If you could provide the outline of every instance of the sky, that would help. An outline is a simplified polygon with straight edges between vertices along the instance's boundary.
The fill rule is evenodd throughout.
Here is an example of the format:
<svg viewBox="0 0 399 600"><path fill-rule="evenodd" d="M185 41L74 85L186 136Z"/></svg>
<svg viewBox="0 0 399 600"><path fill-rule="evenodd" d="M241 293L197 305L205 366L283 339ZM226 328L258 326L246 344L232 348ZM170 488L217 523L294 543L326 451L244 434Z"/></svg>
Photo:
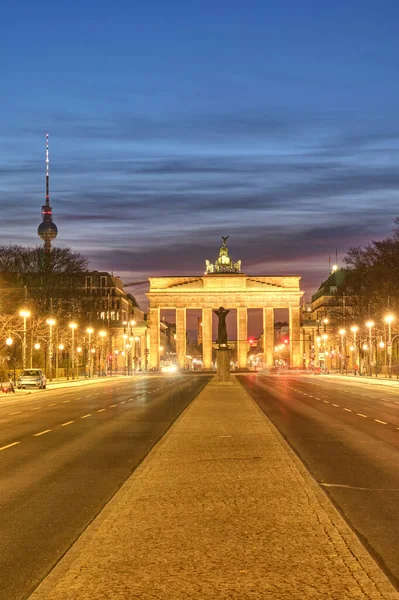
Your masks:
<svg viewBox="0 0 399 600"><path fill-rule="evenodd" d="M216 260L222 236L228 236L232 260L241 259L243 273L263 275L300 275L308 298L328 275L329 254L333 262L337 250L340 263L350 246L358 246L390 234L399 211L399 3L395 0L350 0L211 1L191 2L177 0L144 2L88 0L32 3L26 0L5 3L0 28L2 75L0 83L0 243L36 244L45 187L45 133L50 134L50 192L54 221L60 230L55 244L70 247L89 257L91 269L112 271L126 282L158 275L202 275L205 259ZM136 289L138 300L145 306L145 287Z"/></svg>

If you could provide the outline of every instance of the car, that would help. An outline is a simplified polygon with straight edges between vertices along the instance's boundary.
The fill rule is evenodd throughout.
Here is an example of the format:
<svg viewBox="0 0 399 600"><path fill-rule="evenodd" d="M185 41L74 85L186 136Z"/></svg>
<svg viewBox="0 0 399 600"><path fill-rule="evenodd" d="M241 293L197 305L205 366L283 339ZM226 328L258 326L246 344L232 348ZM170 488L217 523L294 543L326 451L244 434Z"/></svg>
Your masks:
<svg viewBox="0 0 399 600"><path fill-rule="evenodd" d="M17 381L17 385L18 389L23 389L29 387L34 387L40 389L46 389L46 378L44 372L40 369L33 368L23 370L19 376Z"/></svg>
<svg viewBox="0 0 399 600"><path fill-rule="evenodd" d="M178 368L175 364L164 364L161 368L161 372L166 373L173 373L177 372Z"/></svg>

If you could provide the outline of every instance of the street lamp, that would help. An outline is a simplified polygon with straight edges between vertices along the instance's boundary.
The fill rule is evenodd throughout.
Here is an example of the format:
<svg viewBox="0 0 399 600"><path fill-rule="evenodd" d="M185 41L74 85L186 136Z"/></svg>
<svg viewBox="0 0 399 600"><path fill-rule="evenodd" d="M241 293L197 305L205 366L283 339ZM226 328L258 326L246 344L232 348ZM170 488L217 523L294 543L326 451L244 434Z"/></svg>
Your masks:
<svg viewBox="0 0 399 600"><path fill-rule="evenodd" d="M339 331L339 333L341 337L341 369L343 372L345 363L346 358L346 354L344 344L344 338L346 331L343 327ZM344 357L345 355L345 359Z"/></svg>
<svg viewBox="0 0 399 600"><path fill-rule="evenodd" d="M100 360L99 374L100 376L100 371L102 359L103 351L103 346L104 338L106 337L107 333L106 331L102 330L98 333L101 338ZM107 374L107 360L105 363L105 374Z"/></svg>
<svg viewBox="0 0 399 600"><path fill-rule="evenodd" d="M56 377L57 381L59 377L59 352L58 351L63 351L64 350L64 346L61 342L58 346L58 350L57 352L56 355Z"/></svg>
<svg viewBox="0 0 399 600"><path fill-rule="evenodd" d="M49 371L50 383L52 380L52 365L53 351L52 332L52 328L56 323L55 319L51 318L47 318L46 322L49 326Z"/></svg>
<svg viewBox="0 0 399 600"><path fill-rule="evenodd" d="M355 375L356 373L356 366L358 362L357 353L357 346L356 335L359 328L357 328L359 327L355 325L351 327L351 331L353 334L354 344L354 348L355 352L354 359Z"/></svg>
<svg viewBox="0 0 399 600"><path fill-rule="evenodd" d="M389 377L393 376L392 375L392 347L391 328L391 324L395 317L391 314L388 314L384 319L384 320L388 325L388 340L387 347L388 357L389 373Z"/></svg>
<svg viewBox="0 0 399 600"><path fill-rule="evenodd" d="M69 323L69 325L71 331L71 343L72 373L72 379L75 379L75 341L74 334L76 327L77 329L77 324L73 322Z"/></svg>
<svg viewBox="0 0 399 600"><path fill-rule="evenodd" d="M31 312L27 309L21 309L19 313L20 316L23 317L23 346L22 367L24 371L26 364L26 329L27 331L26 324L26 319L30 317L31 316Z"/></svg>
<svg viewBox="0 0 399 600"><path fill-rule="evenodd" d="M92 361L91 342L91 336L94 332L94 329L90 327L89 326L86 330L87 334L88 332L89 339L88 343L89 355L89 377L92 377Z"/></svg>
<svg viewBox="0 0 399 600"><path fill-rule="evenodd" d="M375 323L371 320L370 320L366 322L366 326L369 330L369 359L370 375L372 375L372 366L374 361L373 358L372 334L372 327L374 327Z"/></svg>

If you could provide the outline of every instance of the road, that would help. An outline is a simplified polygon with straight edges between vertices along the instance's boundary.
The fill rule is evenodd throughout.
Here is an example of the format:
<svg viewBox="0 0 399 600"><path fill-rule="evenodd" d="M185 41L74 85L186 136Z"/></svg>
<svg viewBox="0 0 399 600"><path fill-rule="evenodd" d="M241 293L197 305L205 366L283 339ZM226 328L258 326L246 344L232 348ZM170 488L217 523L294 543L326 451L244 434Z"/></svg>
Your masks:
<svg viewBox="0 0 399 600"><path fill-rule="evenodd" d="M121 379L79 387L37 391L27 396L2 396L0 407L0 600L16 600L27 598L130 475L180 413L209 381L209 377L199 376L145 376L127 380Z"/></svg>
<svg viewBox="0 0 399 600"><path fill-rule="evenodd" d="M323 377L300 375L273 375L267 376L252 374L239 376L239 380L283 435L305 464L316 480L327 493L399 590L399 390L388 386L366 384Z"/></svg>

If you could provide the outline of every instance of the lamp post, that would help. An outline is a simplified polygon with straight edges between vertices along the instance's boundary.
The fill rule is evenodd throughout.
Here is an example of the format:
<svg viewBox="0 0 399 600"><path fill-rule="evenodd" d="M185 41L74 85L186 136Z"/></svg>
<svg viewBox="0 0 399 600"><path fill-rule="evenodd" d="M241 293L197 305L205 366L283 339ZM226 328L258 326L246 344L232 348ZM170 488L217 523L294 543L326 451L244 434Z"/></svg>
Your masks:
<svg viewBox="0 0 399 600"><path fill-rule="evenodd" d="M53 350L52 329L53 327L56 323L55 319L51 318L47 318L46 322L49 326L49 378L51 383L52 381L52 368Z"/></svg>
<svg viewBox="0 0 399 600"><path fill-rule="evenodd" d="M373 359L373 355L372 334L372 327L374 327L375 323L371 320L370 320L366 322L366 327L368 328L369 332L369 367L371 377L372 375L372 368L374 360Z"/></svg>
<svg viewBox="0 0 399 600"><path fill-rule="evenodd" d="M77 377L79 377L79 371L80 355L82 351L82 347L77 347L76 352L77 350L78 355L77 368Z"/></svg>
<svg viewBox="0 0 399 600"><path fill-rule="evenodd" d="M123 349L124 355L124 374L126 377L127 373L128 360L127 351L127 346L126 341L128 337L129 336L125 333L123 335L124 351Z"/></svg>
<svg viewBox="0 0 399 600"><path fill-rule="evenodd" d="M22 363L22 367L24 371L26 364L26 345L27 319L31 316L31 312L27 309L21 309L19 313L20 316L23 317L23 346Z"/></svg>
<svg viewBox="0 0 399 600"><path fill-rule="evenodd" d="M339 333L341 337L341 370L344 371L346 359L346 355L344 343L344 338L346 331L343 327L339 331Z"/></svg>
<svg viewBox="0 0 399 600"><path fill-rule="evenodd" d="M69 325L71 331L71 353L72 373L72 379L75 379L75 339L74 334L76 327L77 329L77 324L73 322L69 323Z"/></svg>
<svg viewBox="0 0 399 600"><path fill-rule="evenodd" d="M384 320L388 325L388 341L387 345L388 359L388 364L389 376L391 379L392 375L392 345L391 328L391 324L394 319L394 317L391 313L384 318Z"/></svg>
<svg viewBox="0 0 399 600"><path fill-rule="evenodd" d="M64 346L61 342L58 346L58 350L57 352L56 355L56 377L57 381L59 377L59 352L58 351L63 351L64 350Z"/></svg>
<svg viewBox="0 0 399 600"><path fill-rule="evenodd" d="M91 379L92 375L92 361L91 342L91 336L94 332L94 329L90 327L89 326L86 330L86 331L88 335L88 344L89 364L89 376Z"/></svg>
<svg viewBox="0 0 399 600"><path fill-rule="evenodd" d="M353 333L354 345L354 367L355 375L357 374L357 370L356 368L358 361L357 354L358 356L357 344L356 335L359 328L357 328L359 327L355 325L351 327L351 332Z"/></svg>
<svg viewBox="0 0 399 600"><path fill-rule="evenodd" d="M14 352L13 361L13 384L16 385L16 381L15 362L15 354ZM11 347L13 343L13 339L9 335L6 340L6 345L9 347Z"/></svg>
<svg viewBox="0 0 399 600"><path fill-rule="evenodd" d="M103 346L104 338L106 337L107 333L103 330L99 332L99 336L101 337L101 341L100 360L100 367L101 369L101 365L103 353ZM105 374L107 374L107 362L106 360L105 367ZM99 375L100 373L100 368L99 370Z"/></svg>

